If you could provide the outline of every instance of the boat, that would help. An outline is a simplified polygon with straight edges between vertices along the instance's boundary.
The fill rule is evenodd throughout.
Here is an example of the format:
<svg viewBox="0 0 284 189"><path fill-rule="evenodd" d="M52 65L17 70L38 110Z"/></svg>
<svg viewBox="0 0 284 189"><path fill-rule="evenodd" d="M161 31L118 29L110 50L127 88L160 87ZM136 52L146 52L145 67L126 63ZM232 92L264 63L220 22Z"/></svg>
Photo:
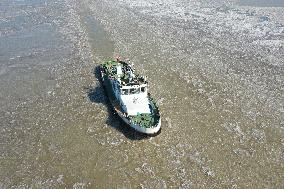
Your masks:
<svg viewBox="0 0 284 189"><path fill-rule="evenodd" d="M119 59L112 60L106 61L99 66L100 69L101 81L110 102L114 110L123 121L129 126L140 133L144 133L148 135L156 135L160 133L161 129L161 118L159 108L157 104L148 91L148 84L147 77L136 74L132 64L128 61L122 61Z"/></svg>

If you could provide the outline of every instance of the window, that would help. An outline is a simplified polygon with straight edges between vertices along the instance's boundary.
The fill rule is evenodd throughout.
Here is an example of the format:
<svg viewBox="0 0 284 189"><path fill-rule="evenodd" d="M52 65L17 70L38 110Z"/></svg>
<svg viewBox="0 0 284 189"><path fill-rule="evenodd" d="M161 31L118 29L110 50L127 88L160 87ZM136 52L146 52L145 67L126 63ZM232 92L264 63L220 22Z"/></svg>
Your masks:
<svg viewBox="0 0 284 189"><path fill-rule="evenodd" d="M135 94L139 94L141 90L139 87L137 88L123 89L121 90L121 94L124 95ZM144 88L142 92L145 92L145 87L142 88Z"/></svg>
<svg viewBox="0 0 284 189"><path fill-rule="evenodd" d="M140 92L139 88L131 88L130 91L131 94L139 94Z"/></svg>
<svg viewBox="0 0 284 189"><path fill-rule="evenodd" d="M141 87L141 92L145 92L145 87Z"/></svg>
<svg viewBox="0 0 284 189"><path fill-rule="evenodd" d="M128 89L122 89L122 94L124 95L128 95L129 93Z"/></svg>

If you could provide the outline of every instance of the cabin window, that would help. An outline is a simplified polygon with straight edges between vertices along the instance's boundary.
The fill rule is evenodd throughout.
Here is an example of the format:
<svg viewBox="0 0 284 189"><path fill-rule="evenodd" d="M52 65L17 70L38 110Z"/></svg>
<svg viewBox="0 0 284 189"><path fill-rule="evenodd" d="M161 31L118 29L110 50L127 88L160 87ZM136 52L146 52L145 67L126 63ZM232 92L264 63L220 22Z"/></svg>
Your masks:
<svg viewBox="0 0 284 189"><path fill-rule="evenodd" d="M122 94L124 95L128 95L129 94L129 90L127 89L122 89Z"/></svg>
<svg viewBox="0 0 284 189"><path fill-rule="evenodd" d="M145 92L145 88L144 86L142 90L142 88L137 88L123 89L121 90L121 94L124 95L134 94L138 94L142 91L143 92Z"/></svg>
<svg viewBox="0 0 284 189"><path fill-rule="evenodd" d="M140 92L139 88L131 88L130 90L130 94L139 94Z"/></svg>

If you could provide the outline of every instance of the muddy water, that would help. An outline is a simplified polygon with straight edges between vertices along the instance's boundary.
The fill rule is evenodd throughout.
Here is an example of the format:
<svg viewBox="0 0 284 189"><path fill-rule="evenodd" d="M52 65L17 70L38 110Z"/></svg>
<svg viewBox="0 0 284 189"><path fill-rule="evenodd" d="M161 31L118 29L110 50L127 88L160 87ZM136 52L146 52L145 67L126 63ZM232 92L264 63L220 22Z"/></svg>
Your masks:
<svg viewBox="0 0 284 189"><path fill-rule="evenodd" d="M156 146L141 144L132 152L137 154L144 152L140 167L139 160L134 160L139 166L132 165L135 171L130 173L136 178L130 181L133 185L148 188L179 187L183 188L198 187L227 187L231 188L254 187L279 187L283 185L283 134L282 129L283 99L281 94L283 90L283 64L281 60L283 56L283 50L276 44L261 46L253 45L253 41L264 42L267 37L260 34L255 34L253 28L244 28L236 19L242 20L259 29L260 18L267 10L247 10L236 5L225 7L220 1L213 5L204 4L195 6L178 0L174 3L166 1L119 2L109 1L93 3L89 1L93 16L100 20L115 41L115 51L127 57L131 57L140 71L144 70L149 77L152 92L159 100L164 120L162 135L152 140ZM283 40L283 34L278 35L271 32L268 38ZM252 18L248 13L257 11ZM228 15L233 15L231 20L227 19ZM265 59L270 56L274 58L270 60ZM275 16L283 17L283 13ZM275 48L275 52L267 51ZM139 180L146 175L145 180ZM150 151L145 153L145 149Z"/></svg>
<svg viewBox="0 0 284 189"><path fill-rule="evenodd" d="M88 35L88 41L91 46L91 48L96 57L97 58L101 60L102 59L109 58L113 58L113 50L114 52L113 42L112 42L107 34L95 18L91 17L89 12L84 12L83 14L82 12L81 18L83 19L84 27L86 28Z"/></svg>
<svg viewBox="0 0 284 189"><path fill-rule="evenodd" d="M59 2L51 1L3 1L0 5L1 14L0 59L0 106L0 153L0 188L209 188L213 187L220 188L281 188L283 184L283 58L283 8L272 8L242 7L236 3L197 1L116 1L112 0L94 1L85 0L80 2L69 0ZM148 75L153 96L157 99L162 111L162 133L154 138L147 138L126 128L110 110L108 102L98 82L94 67L105 59L116 55L132 59L138 71Z"/></svg>

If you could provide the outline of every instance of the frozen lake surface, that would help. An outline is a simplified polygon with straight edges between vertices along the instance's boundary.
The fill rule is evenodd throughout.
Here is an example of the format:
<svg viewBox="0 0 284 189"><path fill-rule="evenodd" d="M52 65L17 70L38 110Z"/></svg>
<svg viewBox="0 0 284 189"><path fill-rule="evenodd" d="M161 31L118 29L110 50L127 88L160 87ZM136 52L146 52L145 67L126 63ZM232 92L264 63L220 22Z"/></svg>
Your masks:
<svg viewBox="0 0 284 189"><path fill-rule="evenodd" d="M282 1L243 1L175 0L66 0L62 1L48 0L35 1L27 0L13 0L0 2L0 184L0 188L282 188L284 176L283 90L284 31L284 10ZM110 110L108 101L97 79L96 66L106 59L118 55L129 58L133 61L138 72L144 72L148 77L151 93L158 100L162 115L162 133L158 136L151 139L127 129Z"/></svg>

